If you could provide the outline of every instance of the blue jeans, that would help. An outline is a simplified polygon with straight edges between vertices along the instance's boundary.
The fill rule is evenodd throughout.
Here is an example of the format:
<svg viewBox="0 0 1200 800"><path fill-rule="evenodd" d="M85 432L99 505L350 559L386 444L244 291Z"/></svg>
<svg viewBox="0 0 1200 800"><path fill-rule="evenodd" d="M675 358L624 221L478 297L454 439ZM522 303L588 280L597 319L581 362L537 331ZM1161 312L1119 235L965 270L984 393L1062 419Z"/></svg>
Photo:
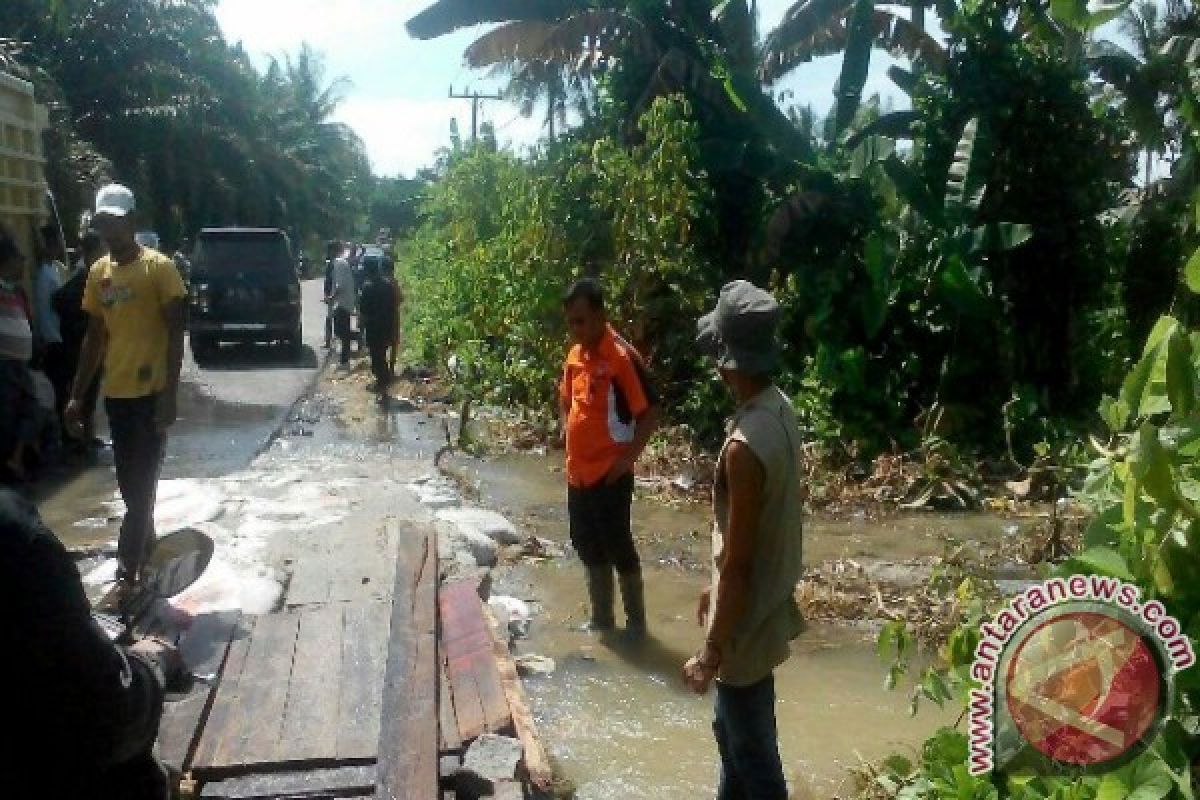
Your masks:
<svg viewBox="0 0 1200 800"><path fill-rule="evenodd" d="M787 800L787 789L779 753L775 711L774 674L749 687L735 687L717 682L715 712L713 727L721 760L721 771L717 800Z"/></svg>

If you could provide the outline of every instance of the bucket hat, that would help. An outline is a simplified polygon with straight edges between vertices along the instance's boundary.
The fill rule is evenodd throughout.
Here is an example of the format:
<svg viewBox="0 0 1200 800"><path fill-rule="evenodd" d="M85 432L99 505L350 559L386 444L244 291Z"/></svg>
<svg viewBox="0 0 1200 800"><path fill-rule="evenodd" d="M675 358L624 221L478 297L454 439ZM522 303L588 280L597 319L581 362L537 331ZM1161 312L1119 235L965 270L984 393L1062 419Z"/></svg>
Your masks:
<svg viewBox="0 0 1200 800"><path fill-rule="evenodd" d="M779 351L776 334L780 315L780 307L772 295L748 281L739 280L728 283L722 288L715 309L698 320L696 341L702 351L715 358L719 368L757 375L770 374L779 365Z"/></svg>

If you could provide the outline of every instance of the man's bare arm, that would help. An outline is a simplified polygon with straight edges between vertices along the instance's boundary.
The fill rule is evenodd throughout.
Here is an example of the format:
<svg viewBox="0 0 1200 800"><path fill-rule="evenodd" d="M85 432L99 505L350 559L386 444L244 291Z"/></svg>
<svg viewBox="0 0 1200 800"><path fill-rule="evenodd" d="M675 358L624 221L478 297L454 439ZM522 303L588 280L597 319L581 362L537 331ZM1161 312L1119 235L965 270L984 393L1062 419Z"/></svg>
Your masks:
<svg viewBox="0 0 1200 800"><path fill-rule="evenodd" d="M88 389L96 379L102 363L107 345L107 330L102 317L95 315L89 315L88 326L81 347L79 362L72 385L65 415L67 425L73 435L82 435L82 422L79 415L83 401Z"/></svg>
<svg viewBox="0 0 1200 800"><path fill-rule="evenodd" d="M763 467L748 445L736 440L729 444L725 458L726 479L729 492L729 525L725 535L718 580L717 599L708 636L708 641L721 650L731 638L745 612L753 569L754 546L760 514L765 475Z"/></svg>
<svg viewBox="0 0 1200 800"><path fill-rule="evenodd" d="M160 431L164 431L176 421L177 413L176 403L183 358L185 319L184 302L182 298L168 302L163 308L163 315L167 330L168 341L166 371L166 385L158 400L157 419L157 426Z"/></svg>

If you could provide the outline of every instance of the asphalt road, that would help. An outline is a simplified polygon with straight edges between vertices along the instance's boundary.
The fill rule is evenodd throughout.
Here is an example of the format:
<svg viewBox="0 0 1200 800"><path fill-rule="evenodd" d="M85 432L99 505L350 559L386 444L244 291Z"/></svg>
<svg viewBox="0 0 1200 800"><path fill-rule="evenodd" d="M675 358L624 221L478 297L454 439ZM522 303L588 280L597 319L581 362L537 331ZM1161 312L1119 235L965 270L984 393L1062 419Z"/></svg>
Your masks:
<svg viewBox="0 0 1200 800"><path fill-rule="evenodd" d="M218 354L200 367L192 356L189 344L183 367L179 401L179 421L171 431L164 471L164 477L209 477L243 467L285 419L288 409L308 390L324 357L323 343L326 307L322 301L322 280L313 280L302 283L304 346L298 358L280 345L222 345Z"/></svg>
<svg viewBox="0 0 1200 800"><path fill-rule="evenodd" d="M245 467L285 420L290 407L309 389L326 354L323 348L326 307L322 301L322 281L318 279L302 283L304 346L298 358L280 346L263 345L223 346L217 356L200 367L186 348L179 399L177 424L171 428L162 478L202 478L219 476ZM99 501L110 496L116 487L110 452L102 455L101 464L48 482L36 492L42 514L53 530L76 543L104 537L103 531L78 530L75 521L96 514ZM106 424L102 413L98 415L98 429L105 432Z"/></svg>

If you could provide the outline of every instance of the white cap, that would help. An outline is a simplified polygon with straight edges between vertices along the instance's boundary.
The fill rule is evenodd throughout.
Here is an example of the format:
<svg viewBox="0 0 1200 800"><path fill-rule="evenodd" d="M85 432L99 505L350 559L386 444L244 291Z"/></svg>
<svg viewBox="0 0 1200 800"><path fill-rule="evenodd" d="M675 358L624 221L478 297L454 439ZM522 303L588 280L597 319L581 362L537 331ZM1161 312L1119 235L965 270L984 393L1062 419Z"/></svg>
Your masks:
<svg viewBox="0 0 1200 800"><path fill-rule="evenodd" d="M102 188L97 192L95 202L95 214L123 217L135 210L136 206L133 192L128 188L119 184L111 184Z"/></svg>

